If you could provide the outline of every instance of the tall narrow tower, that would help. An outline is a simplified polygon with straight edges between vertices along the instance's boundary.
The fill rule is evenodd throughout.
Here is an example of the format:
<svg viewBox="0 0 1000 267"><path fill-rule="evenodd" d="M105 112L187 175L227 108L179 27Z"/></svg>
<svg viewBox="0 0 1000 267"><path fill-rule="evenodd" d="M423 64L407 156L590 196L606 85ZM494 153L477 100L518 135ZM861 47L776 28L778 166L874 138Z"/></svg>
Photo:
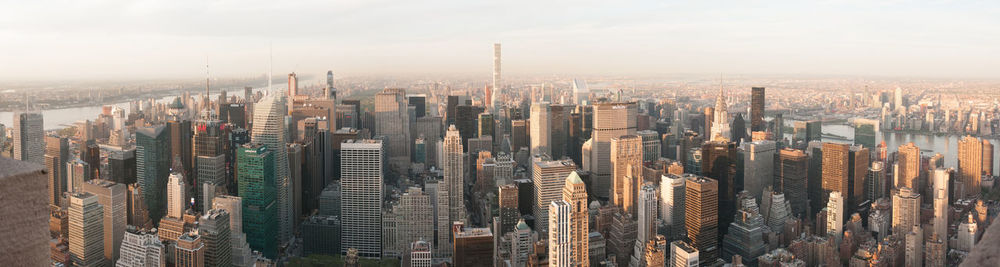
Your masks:
<svg viewBox="0 0 1000 267"><path fill-rule="evenodd" d="M492 98L491 107L498 107L499 105L502 93L501 82L501 43L494 43L493 47L494 49L493 65Z"/></svg>
<svg viewBox="0 0 1000 267"><path fill-rule="evenodd" d="M574 262L580 266L590 266L589 259L589 222L586 185L574 170L566 179L563 191L563 200L570 204L571 209L570 214L570 227L572 258Z"/></svg>
<svg viewBox="0 0 1000 267"><path fill-rule="evenodd" d="M459 132L455 126L451 125L448 130L444 139L444 160L441 167L445 171L444 178L445 187L449 197L448 201L449 213L449 222L460 221L465 221L464 192L464 187L463 183L464 179L463 149Z"/></svg>
<svg viewBox="0 0 1000 267"><path fill-rule="evenodd" d="M282 244L289 239L292 229L292 190L288 177L288 162L286 144L286 134L284 117L287 112L285 96L278 94L274 94L266 97L255 104L253 129L251 138L252 142L263 144L273 153L274 161L274 176L277 189L278 231L278 239Z"/></svg>

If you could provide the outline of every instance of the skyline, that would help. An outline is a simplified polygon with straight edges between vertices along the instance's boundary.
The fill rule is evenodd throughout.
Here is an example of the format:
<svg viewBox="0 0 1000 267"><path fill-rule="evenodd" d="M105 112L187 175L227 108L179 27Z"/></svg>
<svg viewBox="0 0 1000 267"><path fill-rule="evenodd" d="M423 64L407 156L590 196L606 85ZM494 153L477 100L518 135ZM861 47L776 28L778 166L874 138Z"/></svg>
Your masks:
<svg viewBox="0 0 1000 267"><path fill-rule="evenodd" d="M430 3L387 3L379 1L353 1L280 3L223 1L209 3L149 1L135 3L110 0L101 2L47 1L43 3L13 3L0 12L0 33L2 51L19 51L0 56L0 80L11 82L57 79L90 81L128 77L132 79L191 79L204 76L207 56L213 77L244 77L267 73L269 46L273 45L274 72L322 73L329 69L340 75L400 75L433 73L482 76L487 80L492 68L492 42L504 44L504 76L560 74L585 75L649 75L695 73L726 73L752 75L825 75L1000 79L992 70L1000 66L1000 23L990 17L1000 11L1000 4L983 1L974 3L890 1L875 4L859 1L825 1L821 3L753 3L731 2L715 8L708 3L666 3L644 2L621 5L596 1L504 4L437 1Z"/></svg>

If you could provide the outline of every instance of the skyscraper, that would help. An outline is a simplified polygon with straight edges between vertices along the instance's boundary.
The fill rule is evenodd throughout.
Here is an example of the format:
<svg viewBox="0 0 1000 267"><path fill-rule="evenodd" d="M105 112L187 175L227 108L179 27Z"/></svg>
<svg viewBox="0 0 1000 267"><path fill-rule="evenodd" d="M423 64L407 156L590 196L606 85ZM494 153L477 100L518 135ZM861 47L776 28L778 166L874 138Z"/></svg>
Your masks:
<svg viewBox="0 0 1000 267"><path fill-rule="evenodd" d="M168 133L169 146L171 165L176 164L174 159L179 157L179 162L182 168L173 170L184 174L188 185L193 184L193 163L192 126L191 121L187 119L186 115L171 115L166 123L166 130ZM183 108L183 104L175 101L175 106L179 106Z"/></svg>
<svg viewBox="0 0 1000 267"><path fill-rule="evenodd" d="M723 247L722 252L724 258L732 258L737 255L744 259L748 265L756 265L757 258L765 253L766 247L763 237L765 227L764 220L756 203L756 199L746 191L741 191L738 197L738 203L739 207L735 218L723 240Z"/></svg>
<svg viewBox="0 0 1000 267"><path fill-rule="evenodd" d="M803 151L793 149L785 148L778 153L774 172L774 188L776 192L782 192L791 204L792 213L800 217L806 213L808 206L808 196L807 192L808 184L807 175L808 157Z"/></svg>
<svg viewBox="0 0 1000 267"><path fill-rule="evenodd" d="M430 242L420 240L412 243L410 247L409 267L432 267L432 247Z"/></svg>
<svg viewBox="0 0 1000 267"><path fill-rule="evenodd" d="M854 120L854 135L855 133L854 144L857 145L862 145L867 148L872 149L876 148L876 143L877 137L880 127L880 122L877 120L865 119L861 119L859 118Z"/></svg>
<svg viewBox="0 0 1000 267"><path fill-rule="evenodd" d="M518 210L518 188L514 183L498 186L498 201L500 230L498 235L503 237L506 233L514 231L517 223L521 216Z"/></svg>
<svg viewBox="0 0 1000 267"><path fill-rule="evenodd" d="M285 116L287 112L285 99L280 93L263 98L254 105L252 137L251 141L267 146L267 151L271 153L273 158L274 175L276 187L276 204L278 228L277 236L278 242L283 243L289 239L292 229L293 210L292 195L292 185L289 179L287 150L286 145L286 137ZM290 78L294 78L293 74Z"/></svg>
<svg viewBox="0 0 1000 267"><path fill-rule="evenodd" d="M289 74L288 73L288 77L287 86L288 86L287 93L287 97L290 98L294 98L297 94L298 96L298 88L297 84L298 78L297 80L297 76L294 72Z"/></svg>
<svg viewBox="0 0 1000 267"><path fill-rule="evenodd" d="M231 255L232 264L238 266L244 266L251 261L252 251L247 241L247 236L242 227L243 217L243 202L241 197L235 196L229 196L223 195L217 197L212 201L214 209L218 209L225 210L228 214L230 219L229 222L230 242L232 249L230 253ZM335 251L339 253L339 249ZM339 230L337 234L339 235Z"/></svg>
<svg viewBox="0 0 1000 267"><path fill-rule="evenodd" d="M94 179L86 182L83 186L83 191L91 194L97 196L98 202L103 208L103 216L102 220L103 230L104 256L108 262L114 262L118 260L119 256L119 250L124 234L127 223L126 196L126 185L120 184L105 180L98 179Z"/></svg>
<svg viewBox="0 0 1000 267"><path fill-rule="evenodd" d="M98 197L89 193L85 193L73 192L69 198L70 206L68 210L69 220L69 251L74 266L103 266L106 262L104 258L104 238L102 222L103 218L103 208L98 202Z"/></svg>
<svg viewBox="0 0 1000 267"><path fill-rule="evenodd" d="M199 220L199 229L198 231L205 246L204 261L205 259L205 266L232 266L232 245L231 243L232 235L230 231L230 216L229 212L223 209L207 209L205 213Z"/></svg>
<svg viewBox="0 0 1000 267"><path fill-rule="evenodd" d="M186 196L185 184L183 175L180 172L176 171L170 174L166 188L167 194L167 212L166 216L177 219L182 219L185 210Z"/></svg>
<svg viewBox="0 0 1000 267"><path fill-rule="evenodd" d="M394 170L400 173L404 173L410 162L410 150L411 144L409 118L407 107L408 106L405 89L387 88L375 96L375 136L385 136L387 158Z"/></svg>
<svg viewBox="0 0 1000 267"><path fill-rule="evenodd" d="M570 205L569 217L570 221L569 230L572 262L579 266L589 266L589 236L590 230L589 226L588 201L588 195L586 189L586 185L575 170L569 174L565 181L565 185L563 189L563 201ZM653 206L655 210L655 202Z"/></svg>
<svg viewBox="0 0 1000 267"><path fill-rule="evenodd" d="M612 172L611 204L620 207L627 214L635 214L634 207L636 203L636 194L640 186L642 179L642 159L643 155L642 146L642 140L639 136L633 135L625 135L619 137L611 138L611 143L610 148L611 152Z"/></svg>
<svg viewBox="0 0 1000 267"><path fill-rule="evenodd" d="M684 241L678 240L670 243L670 252L667 266L672 267L695 267L699 266L699 251Z"/></svg>
<svg viewBox="0 0 1000 267"><path fill-rule="evenodd" d="M571 220L573 208L570 204L564 200L551 201L548 208L549 215L548 216L548 248L549 262L550 266L567 267L574 266L573 245L572 240L573 238Z"/></svg>
<svg viewBox="0 0 1000 267"><path fill-rule="evenodd" d="M166 251L163 244L159 239L155 233L147 232L129 227L124 234L120 250L120 260L116 262L116 267L134 267L157 266L166 266Z"/></svg>
<svg viewBox="0 0 1000 267"><path fill-rule="evenodd" d="M431 240L434 236L434 228L433 199L419 187L410 187L399 199L398 207L395 210L399 217L397 224L398 231L397 235L398 239L397 243L402 245L409 244L423 240Z"/></svg>
<svg viewBox="0 0 1000 267"><path fill-rule="evenodd" d="M958 141L958 181L960 181L963 188L959 192L964 192L964 195L956 197L979 196L980 189L981 177L983 170L983 145L976 137L967 136Z"/></svg>
<svg viewBox="0 0 1000 267"><path fill-rule="evenodd" d="M219 120L205 112L204 116L201 119L194 122L194 135L193 150L196 170L194 174L196 178L196 184L189 185L195 188L194 192L197 201L200 205L195 208L206 211L212 208L210 201L213 196L205 196L203 188L208 187L208 188L217 187L224 190L228 184L227 179L227 167L226 158L228 143L228 128Z"/></svg>
<svg viewBox="0 0 1000 267"><path fill-rule="evenodd" d="M752 87L751 98L751 108L750 115L751 127L751 131L765 131L766 125L764 122L765 100L765 87Z"/></svg>
<svg viewBox="0 0 1000 267"><path fill-rule="evenodd" d="M880 161L872 161L868 171L865 191L867 200L874 201L884 196L885 188L885 171L884 162Z"/></svg>
<svg viewBox="0 0 1000 267"><path fill-rule="evenodd" d="M757 199L760 199L764 188L773 184L774 178L774 162L776 145L774 141L764 140L752 142L744 142L740 144L743 154L743 170L744 176L743 189L747 191Z"/></svg>
<svg viewBox="0 0 1000 267"><path fill-rule="evenodd" d="M452 228L454 239L453 244L454 258L455 266L470 266L491 265L493 262L494 236L489 228L477 228L465 227L462 223L456 222Z"/></svg>
<svg viewBox="0 0 1000 267"><path fill-rule="evenodd" d="M894 184L895 187L919 188L918 180L920 173L921 166L920 159L920 149L911 142L900 146L898 149L897 163L899 164L898 177L895 177Z"/></svg>
<svg viewBox="0 0 1000 267"><path fill-rule="evenodd" d="M592 173L593 187L593 194L600 198L609 199L611 190L613 169L611 159L612 152L611 147L611 139L626 135L634 135L636 131L637 104L633 102L606 102L593 104L593 131L591 140L592 148L590 157L584 156L584 160L589 158L591 162L584 162L584 168Z"/></svg>
<svg viewBox="0 0 1000 267"><path fill-rule="evenodd" d="M174 255L176 267L205 267L205 245L200 235L193 233L187 233L178 237L176 244L174 246L175 251Z"/></svg>
<svg viewBox="0 0 1000 267"><path fill-rule="evenodd" d="M276 176L276 165L274 155L277 151L264 144L252 143L244 146L237 151L237 167L239 196L242 200L242 221L241 226L247 235L247 241L252 249L262 252L267 257L274 258L277 253L276 237L278 232L278 210Z"/></svg>
<svg viewBox="0 0 1000 267"><path fill-rule="evenodd" d="M547 231L549 229L548 225L549 205L552 202L562 199L562 190L565 184L566 178L577 168L571 160L538 160L533 163L533 168L532 172L533 178L532 182L534 190L535 203L533 212L536 219L535 229Z"/></svg>
<svg viewBox="0 0 1000 267"><path fill-rule="evenodd" d="M324 98L328 99L332 99L336 100L336 94L337 92L335 87L334 86L334 74L332 70L328 70L326 80L326 85L324 94Z"/></svg>
<svg viewBox="0 0 1000 267"><path fill-rule="evenodd" d="M933 215L934 213L933 224L934 234L940 237L945 237L949 235L947 231L949 222L948 220L949 204L949 180L951 179L953 171L952 169L937 168L933 170L932 176L933 196Z"/></svg>
<svg viewBox="0 0 1000 267"><path fill-rule="evenodd" d="M822 122L814 120L815 121L809 121L805 122L805 142L808 143L814 141L822 141Z"/></svg>
<svg viewBox="0 0 1000 267"><path fill-rule="evenodd" d="M503 90L501 82L501 43L494 43L493 47L494 51L493 62L493 75L492 88L493 92L492 103L489 104L495 108L499 106L502 101Z"/></svg>
<svg viewBox="0 0 1000 267"><path fill-rule="evenodd" d="M643 145L643 162L653 162L658 160L661 156L662 145L661 142L661 137L659 133L655 131L651 130L644 130L642 131L638 131L637 135L641 137Z"/></svg>
<svg viewBox="0 0 1000 267"><path fill-rule="evenodd" d="M734 142L712 141L704 144L701 149L702 155L701 167L703 176L714 179L717 183L718 205L718 227L721 233L727 233L727 229L734 218L736 214L736 194L743 190L741 183L737 183L736 177L737 153L736 145ZM708 251L701 249L706 256L712 253ZM718 253L714 255L718 258Z"/></svg>
<svg viewBox="0 0 1000 267"><path fill-rule="evenodd" d="M644 247L647 241L654 240L657 232L656 222L658 211L656 191L655 185L651 182L648 182L640 186L638 194L637 220L637 242L641 242Z"/></svg>
<svg viewBox="0 0 1000 267"><path fill-rule="evenodd" d="M164 126L156 126L152 127L140 128L136 130L136 151L137 173L137 181L141 190L149 212L149 216L155 226L160 220L165 215L165 198L167 178L170 172L169 167L169 138Z"/></svg>
<svg viewBox="0 0 1000 267"><path fill-rule="evenodd" d="M383 169L384 143L380 140L347 140L341 145L342 153L342 174L341 181L343 190L342 211L342 249L356 248L360 256L369 257L380 257L382 253L381 243L382 237L382 223Z"/></svg>
<svg viewBox="0 0 1000 267"><path fill-rule="evenodd" d="M686 196L685 189L685 182L686 178L682 175L672 174L665 174L661 176L660 187L660 201L661 217L667 229L667 239L679 239L685 231L684 224L685 226L685 200Z"/></svg>
<svg viewBox="0 0 1000 267"><path fill-rule="evenodd" d="M921 198L920 194L909 188L901 187L896 190L892 197L892 226L893 232L899 232L906 231L914 226L920 226L920 208Z"/></svg>
<svg viewBox="0 0 1000 267"><path fill-rule="evenodd" d="M982 140L983 150L983 173L986 175L994 175L993 170L993 164L994 147L987 138Z"/></svg>
<svg viewBox="0 0 1000 267"><path fill-rule="evenodd" d="M448 222L461 221L465 221L464 190L464 172L463 147L458 129L453 124L449 128L443 141L443 153L444 159L441 165L444 172L444 182L448 197Z"/></svg>
<svg viewBox="0 0 1000 267"><path fill-rule="evenodd" d="M53 205L59 205L63 195L67 190L66 162L68 161L69 153L68 141L66 138L57 136L45 136L46 145L45 154L45 168L47 172L49 194L48 195L49 203Z"/></svg>
<svg viewBox="0 0 1000 267"><path fill-rule="evenodd" d="M718 233L719 207L719 186L717 181L713 179L704 177L687 177L686 184L685 215L685 223L687 231L687 237L692 241L691 245L699 251L699 259L703 266L714 263L719 257Z"/></svg>
<svg viewBox="0 0 1000 267"><path fill-rule="evenodd" d="M874 199L867 199L865 193L865 183L868 173L870 158L870 154L869 149L859 145L854 145L849 148L848 157L848 191L844 193L845 201L845 216L849 216L859 209L867 208Z"/></svg>
<svg viewBox="0 0 1000 267"><path fill-rule="evenodd" d="M836 191L832 191L829 193L827 205L825 209L827 218L826 223L827 235L833 237L839 242L842 238L844 222L844 214L846 210L844 205L845 201L842 192Z"/></svg>
<svg viewBox="0 0 1000 267"><path fill-rule="evenodd" d="M13 122L14 125L12 133L13 151L13 158L19 160L30 162L41 165L44 164L44 157L46 144L44 138L43 118L41 113L29 112L19 112L14 115Z"/></svg>
<svg viewBox="0 0 1000 267"><path fill-rule="evenodd" d="M822 150L822 182L821 180L822 195L820 201L825 204L829 202L830 192L841 192L841 197L851 192L848 187L849 165L849 160L848 155L850 147L846 144L828 143L823 143ZM842 217L846 216L843 214L838 214Z"/></svg>
<svg viewBox="0 0 1000 267"><path fill-rule="evenodd" d="M550 106L548 102L539 102L531 104L530 115L530 148L531 155L545 154L546 155L553 156L551 148L552 138L552 129L550 113Z"/></svg>
<svg viewBox="0 0 1000 267"><path fill-rule="evenodd" d="M728 117L727 105L725 101L724 89L720 86L720 92L716 100L714 111L712 118L712 122L710 135L708 137L713 141L730 141L732 137Z"/></svg>

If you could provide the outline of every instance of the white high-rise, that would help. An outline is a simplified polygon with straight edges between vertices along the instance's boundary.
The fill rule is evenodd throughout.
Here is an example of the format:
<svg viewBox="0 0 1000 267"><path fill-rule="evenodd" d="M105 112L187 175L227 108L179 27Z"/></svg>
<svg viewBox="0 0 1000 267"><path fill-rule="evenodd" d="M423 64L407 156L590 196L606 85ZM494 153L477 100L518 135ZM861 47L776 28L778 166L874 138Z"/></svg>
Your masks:
<svg viewBox="0 0 1000 267"><path fill-rule="evenodd" d="M533 162L533 172L532 170L535 202L533 212L536 218L535 228L540 232L544 232L549 229L548 225L549 205L545 204L562 199L562 190L565 184L565 180L576 168L573 162L568 160L542 160Z"/></svg>
<svg viewBox="0 0 1000 267"><path fill-rule="evenodd" d="M342 249L345 253L350 248L356 249L361 257L380 257L382 253L381 247L382 233L383 160L384 148L381 140L348 140L341 144L341 161L342 175L341 179L343 196L342 201Z"/></svg>
<svg viewBox="0 0 1000 267"><path fill-rule="evenodd" d="M70 204L68 211L68 235L69 251L72 262L74 266L102 266L106 263L104 258L103 227L102 223L103 217L103 208L98 202L98 197L89 193L72 193L69 200Z"/></svg>
<svg viewBox="0 0 1000 267"><path fill-rule="evenodd" d="M568 267L573 266L572 255L572 246L571 219L572 206L564 200L550 201L549 210L549 215L548 232L549 240L548 244L549 252L549 266L562 267Z"/></svg>
<svg viewBox="0 0 1000 267"><path fill-rule="evenodd" d="M685 203L685 182L686 178L672 174L665 174L661 176L660 189L660 199L661 217L668 230L667 235L668 239L676 239L680 237L685 230L684 225Z"/></svg>
<svg viewBox="0 0 1000 267"><path fill-rule="evenodd" d="M448 196L448 225L456 221L465 221L464 192L464 173L463 148L459 131L454 125L450 125L443 142L444 149L443 154L442 168L444 171L444 180L446 192ZM444 190L439 190L439 194L443 191Z"/></svg>
<svg viewBox="0 0 1000 267"><path fill-rule="evenodd" d="M13 155L14 159L34 163L39 165L44 164L44 157L45 147L43 123L42 113L22 112L14 114L13 121L12 141L14 146Z"/></svg>
<svg viewBox="0 0 1000 267"><path fill-rule="evenodd" d="M637 241L641 242L641 246L645 246L646 242L653 239L657 233L656 230L656 221L658 212L657 207L657 198L654 185L651 182L641 186L638 195L638 226L637 231L638 237Z"/></svg>
<svg viewBox="0 0 1000 267"><path fill-rule="evenodd" d="M499 107L501 104L501 98L503 94L503 90L501 82L501 43L494 43L493 47L494 51L493 60L492 95L492 103L489 104L495 108Z"/></svg>
<svg viewBox="0 0 1000 267"><path fill-rule="evenodd" d="M531 155L545 154L546 155L552 156L551 145L551 130L552 132L550 113L550 107L549 102L540 102L531 104L530 113L530 125L529 129L530 133L530 151Z"/></svg>
<svg viewBox="0 0 1000 267"><path fill-rule="evenodd" d="M165 257L166 251L163 244L159 239L155 233L144 232L134 229L129 229L124 234L120 249L120 258L115 265L117 267L136 267L159 266L166 266Z"/></svg>
<svg viewBox="0 0 1000 267"><path fill-rule="evenodd" d="M699 267L699 251L686 242L678 240L670 243L670 253L667 266L672 267Z"/></svg>
<svg viewBox="0 0 1000 267"><path fill-rule="evenodd" d="M949 204L948 206L948 180L951 176L951 170L942 168L938 168L933 171L932 181L933 191L933 208L934 214L933 225L934 233L943 238L947 237Z"/></svg>
<svg viewBox="0 0 1000 267"><path fill-rule="evenodd" d="M827 215L826 229L827 229L829 235L833 237L839 242L841 238L843 230L843 215L845 210L844 203L844 199L840 191L833 191L829 193L829 200L826 207Z"/></svg>
<svg viewBox="0 0 1000 267"><path fill-rule="evenodd" d="M893 231L906 231L910 229L914 226L920 226L920 208L921 198L920 194L915 192L911 189L906 187L900 187L892 197L892 227Z"/></svg>
<svg viewBox="0 0 1000 267"><path fill-rule="evenodd" d="M272 94L254 104L252 142L263 144L269 148L275 160L275 180L277 185L278 223L278 237L279 245L287 242L291 236L293 211L291 199L292 193L292 186L289 180L287 151L286 146L286 136L285 117L287 110L284 94Z"/></svg>
<svg viewBox="0 0 1000 267"><path fill-rule="evenodd" d="M185 198L185 184L183 175L179 172L174 172L169 175L167 186L167 217L175 218L179 219L183 218Z"/></svg>

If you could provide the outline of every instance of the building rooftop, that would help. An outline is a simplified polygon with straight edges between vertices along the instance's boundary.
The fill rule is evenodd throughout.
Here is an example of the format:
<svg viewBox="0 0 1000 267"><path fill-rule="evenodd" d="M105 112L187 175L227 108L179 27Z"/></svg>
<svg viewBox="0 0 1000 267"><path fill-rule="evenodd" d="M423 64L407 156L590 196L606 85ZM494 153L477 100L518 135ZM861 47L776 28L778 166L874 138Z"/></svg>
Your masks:
<svg viewBox="0 0 1000 267"><path fill-rule="evenodd" d="M455 233L455 238L465 238L484 237L488 237L486 236L492 237L493 235L489 228L464 228L462 231Z"/></svg>
<svg viewBox="0 0 1000 267"><path fill-rule="evenodd" d="M675 241L671 244L674 244L679 248L688 253L693 253L698 251L686 242L682 241Z"/></svg>

